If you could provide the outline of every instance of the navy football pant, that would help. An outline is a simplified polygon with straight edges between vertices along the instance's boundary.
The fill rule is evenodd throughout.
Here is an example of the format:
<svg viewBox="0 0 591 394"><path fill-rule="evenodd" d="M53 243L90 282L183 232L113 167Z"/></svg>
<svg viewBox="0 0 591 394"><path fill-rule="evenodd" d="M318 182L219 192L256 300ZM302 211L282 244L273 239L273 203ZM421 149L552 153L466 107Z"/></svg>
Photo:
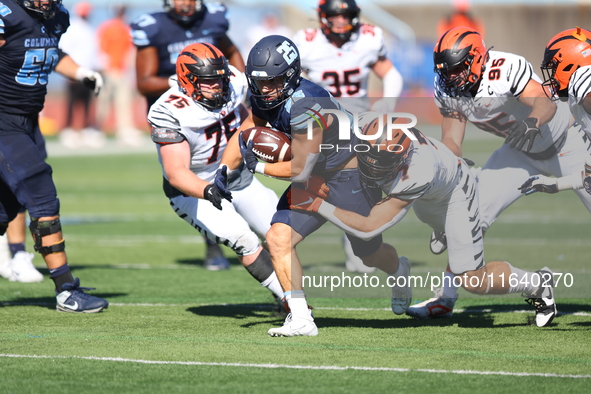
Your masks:
<svg viewBox="0 0 591 394"><path fill-rule="evenodd" d="M59 214L59 202L56 189L52 179L52 169L45 161L46 156L45 143L39 129L38 116L25 116L0 113L0 223L9 223L24 207L32 218L55 216Z"/></svg>
<svg viewBox="0 0 591 394"><path fill-rule="evenodd" d="M325 178L325 182L330 189L329 197L325 200L339 208L357 213L364 216L368 216L372 208L381 198L381 189L367 189L361 183L357 168L338 171L329 178ZM272 223L283 223L289 225L292 229L305 238L314 232L326 222L325 218L316 213L294 210L289 210L287 198L288 188L280 198ZM378 236L370 240L365 241L351 235L346 234L351 242L353 250L356 256L363 257L370 255L377 251L382 243L382 235Z"/></svg>

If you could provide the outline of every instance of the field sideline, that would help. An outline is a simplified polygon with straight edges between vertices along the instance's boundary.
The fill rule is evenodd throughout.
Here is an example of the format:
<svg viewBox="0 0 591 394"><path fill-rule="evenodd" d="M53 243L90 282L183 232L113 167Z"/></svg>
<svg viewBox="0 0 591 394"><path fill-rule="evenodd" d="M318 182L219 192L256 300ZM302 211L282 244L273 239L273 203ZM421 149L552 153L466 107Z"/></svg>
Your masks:
<svg viewBox="0 0 591 394"><path fill-rule="evenodd" d="M472 297L462 290L452 319L421 321L391 314L387 289L368 293L356 288L332 293L326 289L308 289L319 331L319 337L269 338L265 331L282 323L269 293L251 278L227 249L233 267L228 271L212 272L202 269L203 243L191 227L174 215L161 191L160 169L152 146L138 152L120 151L118 155L100 152L90 155L64 154L50 141L50 160L59 194L70 265L83 286L98 288L91 293L108 299L112 305L101 314L79 315L55 312L53 285L39 256L33 261L46 278L39 284L14 283L0 278L0 392L36 393L179 392L284 392L297 393L376 392L473 393L477 388L492 392L589 392L591 388L591 354L589 330L591 326L589 246L590 216L573 193L524 197L503 213L485 237L486 259L504 259L525 269L538 269L546 265L556 271L573 274L574 284L556 289L559 316L544 330L529 324L534 310L518 297ZM446 255L434 256L428 250L429 229L411 214L384 237L410 259L413 274L439 273L445 268ZM345 271L339 232L328 224L303 244L300 253L306 275L340 275ZM464 153L481 166L501 139L479 137L465 140ZM416 303L430 296L428 288L415 289ZM279 193L287 184L264 179Z"/></svg>

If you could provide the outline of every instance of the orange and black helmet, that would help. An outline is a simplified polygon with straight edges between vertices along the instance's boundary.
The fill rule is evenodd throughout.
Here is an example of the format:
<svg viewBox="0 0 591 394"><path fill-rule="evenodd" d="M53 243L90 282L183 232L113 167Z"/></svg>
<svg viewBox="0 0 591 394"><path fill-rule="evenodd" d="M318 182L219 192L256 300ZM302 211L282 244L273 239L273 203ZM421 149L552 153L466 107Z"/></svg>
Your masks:
<svg viewBox="0 0 591 394"><path fill-rule="evenodd" d="M227 60L220 50L211 44L201 43L195 43L184 48L180 53L177 59L176 66L176 71L179 88L185 94L189 96L195 101L211 109L220 109L230 98L229 79L232 74L229 68ZM202 93L199 84L201 80L221 79L221 91L212 95L212 98L205 98Z"/></svg>
<svg viewBox="0 0 591 394"><path fill-rule="evenodd" d="M368 140L361 140L362 145L356 149L360 176L363 184L370 188L375 188L385 184L396 177L403 166L409 153L412 148L412 140L400 129L395 129L391 131L392 136L388 136L388 116L374 119L363 128L363 134L366 136L379 135L376 139Z"/></svg>
<svg viewBox="0 0 591 394"><path fill-rule="evenodd" d="M466 27L457 27L449 30L441 36L435 46L433 55L434 59L434 71L439 75L442 87L445 93L453 97L461 96L468 91L480 80L485 68L485 64L488 59L488 52L482 37L476 30ZM450 69L462 70L450 77Z"/></svg>
<svg viewBox="0 0 591 394"><path fill-rule="evenodd" d="M578 27L574 29L569 29L562 32L553 37L546 46L541 68L544 79L543 86L549 88L545 91L551 99L555 100L568 97L568 87L571 76L576 70L582 66L591 65L591 32L587 30Z"/></svg>
<svg viewBox="0 0 591 394"><path fill-rule="evenodd" d="M320 0L318 6L317 11L319 16L322 33L326 36L333 36L343 40L348 40L353 32L357 29L359 22L360 9L354 0ZM332 33L332 25L328 20L328 18L337 15L345 15L350 18L351 22L345 33Z"/></svg>

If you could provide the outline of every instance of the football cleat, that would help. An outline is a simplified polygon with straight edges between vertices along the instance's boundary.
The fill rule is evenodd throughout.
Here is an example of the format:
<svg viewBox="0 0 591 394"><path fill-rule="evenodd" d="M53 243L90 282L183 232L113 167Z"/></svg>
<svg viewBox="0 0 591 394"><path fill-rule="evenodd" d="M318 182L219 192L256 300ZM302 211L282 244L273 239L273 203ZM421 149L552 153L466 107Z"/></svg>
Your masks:
<svg viewBox="0 0 591 394"><path fill-rule="evenodd" d="M553 291L553 273L548 267L544 267L543 269L536 271L541 277L542 284L534 296L525 300L527 302L531 305L533 305L536 311L536 325L539 327L545 327L549 325L557 314L557 308L555 302Z"/></svg>
<svg viewBox="0 0 591 394"><path fill-rule="evenodd" d="M231 265L224 255L219 245L215 244L211 244L207 243L207 251L205 259L204 266L207 270L212 271L226 270L230 269Z"/></svg>
<svg viewBox="0 0 591 394"><path fill-rule="evenodd" d="M97 313L104 309L108 308L108 302L104 299L86 294L83 290L94 290L94 288L90 288L80 287L80 281L77 277L74 282L62 285L62 293L56 293L57 304L55 309L60 312L89 313Z"/></svg>
<svg viewBox="0 0 591 394"><path fill-rule="evenodd" d="M310 315L310 319L293 319L292 315L293 314L289 313L285 320L283 327L272 328L268 330L268 335L274 337L282 337L305 336L318 336L318 330L311 316Z"/></svg>
<svg viewBox="0 0 591 394"><path fill-rule="evenodd" d="M15 282L31 283L43 281L43 275L33 266L32 262L34 255L33 253L28 253L25 251L18 251L11 261L10 260L11 274L8 280Z"/></svg>
<svg viewBox="0 0 591 394"><path fill-rule="evenodd" d="M452 317L454 306L458 296L457 294L454 298L444 298L443 289L439 288L434 290L434 297L423 302L409 307L406 312L407 315L420 319L439 318L448 318Z"/></svg>
<svg viewBox="0 0 591 394"><path fill-rule="evenodd" d="M430 249L432 253L437 255L443 253L447 248L447 244L446 233L437 231L434 230L431 235L430 242Z"/></svg>
<svg viewBox="0 0 591 394"><path fill-rule="evenodd" d="M397 271L400 274L396 278L396 285L400 278L405 278L403 287L398 286L398 285L392 287L392 294L391 307L393 312L397 315L401 315L405 313L411 303L412 297L412 290L409 279L410 269L410 262L408 258L404 257L399 257L399 267Z"/></svg>

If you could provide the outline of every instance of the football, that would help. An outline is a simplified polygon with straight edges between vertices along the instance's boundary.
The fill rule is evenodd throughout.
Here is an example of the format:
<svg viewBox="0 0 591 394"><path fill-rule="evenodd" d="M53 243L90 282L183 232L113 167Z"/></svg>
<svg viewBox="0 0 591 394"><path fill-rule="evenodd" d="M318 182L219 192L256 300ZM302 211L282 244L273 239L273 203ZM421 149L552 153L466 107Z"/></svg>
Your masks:
<svg viewBox="0 0 591 394"><path fill-rule="evenodd" d="M252 150L256 157L264 162L271 163L286 161L291 161L291 140L289 136L282 132L265 127L254 127L249 129L242 131L242 137L247 144L251 141L253 141L254 145Z"/></svg>

